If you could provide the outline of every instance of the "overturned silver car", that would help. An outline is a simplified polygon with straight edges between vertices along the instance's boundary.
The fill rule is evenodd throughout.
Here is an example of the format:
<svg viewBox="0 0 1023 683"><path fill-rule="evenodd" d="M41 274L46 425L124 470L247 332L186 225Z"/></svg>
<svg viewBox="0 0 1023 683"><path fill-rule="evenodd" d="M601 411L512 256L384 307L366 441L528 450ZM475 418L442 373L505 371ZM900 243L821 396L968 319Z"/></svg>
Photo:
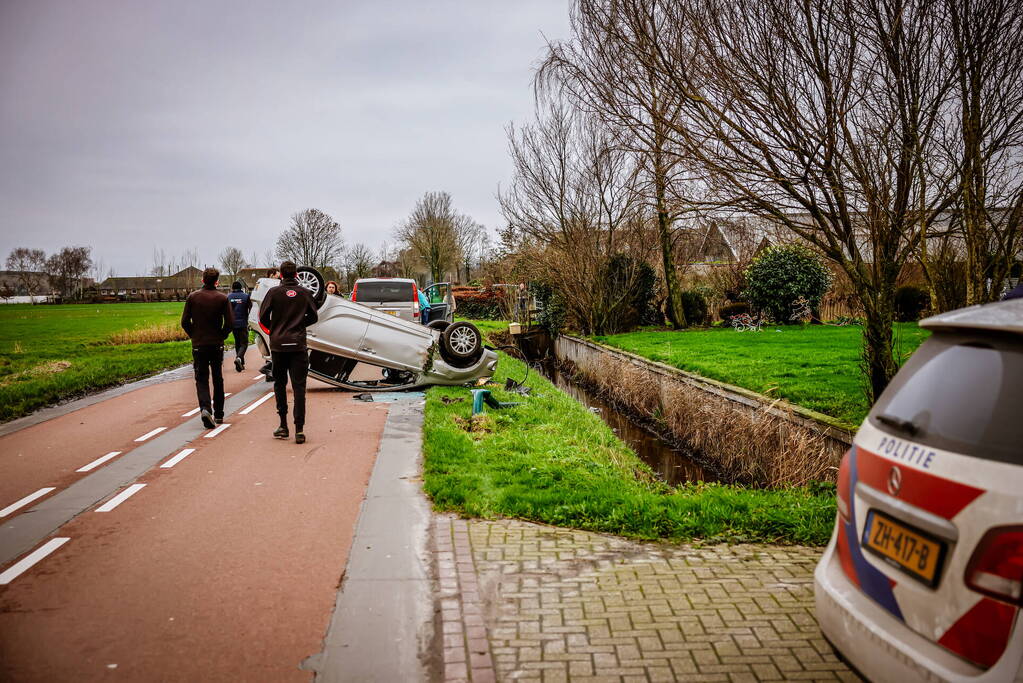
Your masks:
<svg viewBox="0 0 1023 683"><path fill-rule="evenodd" d="M475 382L493 375L497 364L497 352L483 344L481 332L472 323L437 320L426 326L408 321L325 292L324 278L313 268L299 267L297 277L299 284L312 292L318 308L319 321L307 329L307 343L310 359L309 372L312 377L336 387L357 391L393 391L433 385L457 385ZM249 328L255 332L257 346L264 358L270 359L268 332L261 328L258 318L260 304L269 289L281 283L276 279L262 278L251 294L253 305L249 319ZM352 373L361 363L381 369L379 378L363 379L362 372Z"/></svg>

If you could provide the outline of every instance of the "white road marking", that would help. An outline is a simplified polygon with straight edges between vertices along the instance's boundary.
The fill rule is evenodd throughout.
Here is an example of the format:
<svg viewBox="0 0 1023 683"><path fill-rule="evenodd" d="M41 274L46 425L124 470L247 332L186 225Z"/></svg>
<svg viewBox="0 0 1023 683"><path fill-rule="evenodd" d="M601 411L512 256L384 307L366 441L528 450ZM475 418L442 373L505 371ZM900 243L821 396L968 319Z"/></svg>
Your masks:
<svg viewBox="0 0 1023 683"><path fill-rule="evenodd" d="M274 396L274 392L269 392L262 397L239 412L240 415L244 415L248 414L252 411L270 398Z"/></svg>
<svg viewBox="0 0 1023 683"><path fill-rule="evenodd" d="M259 374L252 378L252 381L258 380L264 377L264 374Z"/></svg>
<svg viewBox="0 0 1023 683"><path fill-rule="evenodd" d="M101 506L96 509L96 512L108 512L112 510L146 486L146 484L133 484Z"/></svg>
<svg viewBox="0 0 1023 683"><path fill-rule="evenodd" d="M204 438L213 438L232 425L228 423L224 423L222 424L206 434L205 434Z"/></svg>
<svg viewBox="0 0 1023 683"><path fill-rule="evenodd" d="M167 429L166 427L159 427L135 439L136 442L141 442L145 441L154 436Z"/></svg>
<svg viewBox="0 0 1023 683"><path fill-rule="evenodd" d="M44 487L35 492L0 510L0 517L4 517L40 498L55 490L55 487Z"/></svg>
<svg viewBox="0 0 1023 683"><path fill-rule="evenodd" d="M0 573L0 585L7 585L24 572L66 543L71 538L65 537L51 539L41 547L34 551L2 573Z"/></svg>
<svg viewBox="0 0 1023 683"><path fill-rule="evenodd" d="M162 468L171 468L196 450L192 448L186 448L159 466Z"/></svg>
<svg viewBox="0 0 1023 683"><path fill-rule="evenodd" d="M187 417L191 417L199 413L202 408L198 407L181 415L183 418ZM231 391L224 394L224 398L230 397L232 395Z"/></svg>
<svg viewBox="0 0 1023 683"><path fill-rule="evenodd" d="M98 467L109 460L121 454L121 451L114 451L102 456L75 471L80 472L88 472Z"/></svg>

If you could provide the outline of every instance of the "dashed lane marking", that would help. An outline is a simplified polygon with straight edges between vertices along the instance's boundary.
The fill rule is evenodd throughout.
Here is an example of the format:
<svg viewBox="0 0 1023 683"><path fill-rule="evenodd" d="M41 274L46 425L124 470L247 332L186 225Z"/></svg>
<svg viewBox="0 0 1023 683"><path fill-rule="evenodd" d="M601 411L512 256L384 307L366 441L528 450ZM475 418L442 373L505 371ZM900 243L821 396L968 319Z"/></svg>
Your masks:
<svg viewBox="0 0 1023 683"><path fill-rule="evenodd" d="M0 574L0 585L6 585L10 583L20 575L70 540L68 537L59 537L50 540L42 546Z"/></svg>
<svg viewBox="0 0 1023 683"><path fill-rule="evenodd" d="M0 510L0 517L4 517L55 490L55 487L46 487L40 489L33 493Z"/></svg>
<svg viewBox="0 0 1023 683"><path fill-rule="evenodd" d="M239 412L240 415L247 415L260 405L265 402L270 398L274 396L274 392L269 392L262 397Z"/></svg>
<svg viewBox="0 0 1023 683"><path fill-rule="evenodd" d="M258 374L252 378L252 381L255 381L260 379L264 377L264 374Z"/></svg>
<svg viewBox="0 0 1023 683"><path fill-rule="evenodd" d="M224 423L214 429L208 433L204 435L204 438L213 438L231 426L232 425L228 423Z"/></svg>
<svg viewBox="0 0 1023 683"><path fill-rule="evenodd" d="M133 484L101 506L96 509L96 512L108 512L112 510L129 498L146 486L146 484Z"/></svg>
<svg viewBox="0 0 1023 683"><path fill-rule="evenodd" d="M181 415L183 418L187 417L191 417L199 413L202 407L198 407ZM230 392L224 394L225 398L232 396L231 392Z"/></svg>
<svg viewBox="0 0 1023 683"><path fill-rule="evenodd" d="M197 449L191 448L186 448L160 465L160 468L171 468Z"/></svg>
<svg viewBox="0 0 1023 683"><path fill-rule="evenodd" d="M136 442L143 442L154 436L167 429L166 427L159 427L135 439Z"/></svg>
<svg viewBox="0 0 1023 683"><path fill-rule="evenodd" d="M102 456L82 467L76 470L76 472L88 472L98 467L113 458L121 454L121 451L114 451Z"/></svg>

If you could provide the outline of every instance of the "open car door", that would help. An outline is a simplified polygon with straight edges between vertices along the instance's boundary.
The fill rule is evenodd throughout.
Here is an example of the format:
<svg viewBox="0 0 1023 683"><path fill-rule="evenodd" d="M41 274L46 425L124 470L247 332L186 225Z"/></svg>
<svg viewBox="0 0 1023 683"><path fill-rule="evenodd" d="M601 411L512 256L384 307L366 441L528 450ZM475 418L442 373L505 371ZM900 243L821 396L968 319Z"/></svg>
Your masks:
<svg viewBox="0 0 1023 683"><path fill-rule="evenodd" d="M430 304L430 320L444 320L448 322L452 322L454 316L455 304L450 283L444 282L442 283L435 283L423 290Z"/></svg>

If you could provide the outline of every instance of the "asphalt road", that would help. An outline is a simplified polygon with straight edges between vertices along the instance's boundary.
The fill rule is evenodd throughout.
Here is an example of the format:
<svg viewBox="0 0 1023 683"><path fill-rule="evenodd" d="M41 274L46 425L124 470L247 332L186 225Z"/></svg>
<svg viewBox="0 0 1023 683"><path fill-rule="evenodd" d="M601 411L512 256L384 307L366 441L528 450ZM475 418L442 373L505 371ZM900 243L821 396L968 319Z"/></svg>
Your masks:
<svg viewBox="0 0 1023 683"><path fill-rule="evenodd" d="M223 429L214 434L201 428L195 415L194 384L187 378L139 388L0 437L0 669L0 680L310 680L313 673L300 667L306 658L321 651L349 554L356 523L387 417L388 403L362 403L310 380L305 445L271 438L276 421L273 398L257 403L273 389L251 370L239 374L225 362L229 412ZM38 493L39 497L16 508L17 502ZM250 352L250 368L260 365Z"/></svg>

